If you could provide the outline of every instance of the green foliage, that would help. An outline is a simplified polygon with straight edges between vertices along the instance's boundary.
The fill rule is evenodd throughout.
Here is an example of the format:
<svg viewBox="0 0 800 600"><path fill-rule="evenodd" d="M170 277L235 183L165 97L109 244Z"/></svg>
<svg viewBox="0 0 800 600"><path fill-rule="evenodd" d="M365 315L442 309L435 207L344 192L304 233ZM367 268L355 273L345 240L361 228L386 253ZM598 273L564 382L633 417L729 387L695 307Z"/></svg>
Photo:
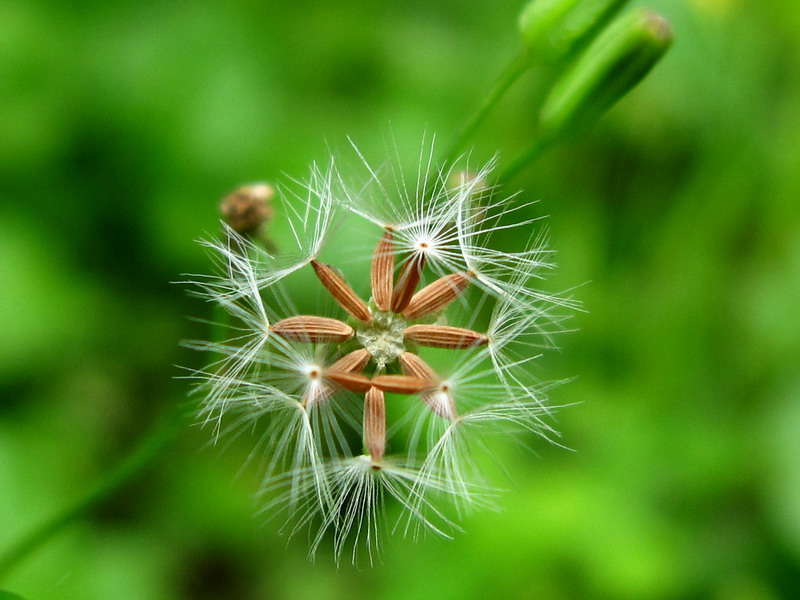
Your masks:
<svg viewBox="0 0 800 600"><path fill-rule="evenodd" d="M592 39L629 0L532 0L522 10L519 21L519 28L534 60L546 63L557 63L568 61Z"/></svg>
<svg viewBox="0 0 800 600"><path fill-rule="evenodd" d="M576 452L536 445L538 455L500 449L514 480L499 512L473 515L457 539L408 541L390 534L382 564L371 570L336 569L324 553L309 565L303 536L288 542L269 515L253 516L257 468L239 470L253 447L246 434L225 450L207 448L208 432L192 426L161 464L87 519L66 530L1 583L36 600L263 598L538 598L775 600L800 597L799 403L800 305L800 117L800 5L790 0L656 0L646 3L672 22L678 41L660 66L579 140L555 148L518 181L527 199L541 199L528 216L545 214L560 268L549 289L571 288L587 309L567 323L576 332L560 337L563 352L545 358L542 375L577 378L553 392L560 404L561 441ZM135 444L152 422L187 392L173 364L192 365L197 358L176 346L180 338L208 339L204 324L186 320L185 314L206 317L206 307L169 283L208 266L194 239L215 230L217 200L241 183L306 175L308 162L347 149L346 134L375 156L390 135L412 159L425 129L446 145L515 49L518 4L489 1L323 2L42 2L0 2L0 321L0 548L83 491ZM499 151L510 157L531 143L536 73L521 80L474 140L476 163ZM349 268L345 248L340 263L356 284L363 269Z"/></svg>
<svg viewBox="0 0 800 600"><path fill-rule="evenodd" d="M598 119L622 97L637 85L661 59L672 43L673 35L668 23L652 11L634 10L620 18L608 26L555 84L547 98L540 114L541 134L548 138L556 137L569 133L574 134Z"/></svg>

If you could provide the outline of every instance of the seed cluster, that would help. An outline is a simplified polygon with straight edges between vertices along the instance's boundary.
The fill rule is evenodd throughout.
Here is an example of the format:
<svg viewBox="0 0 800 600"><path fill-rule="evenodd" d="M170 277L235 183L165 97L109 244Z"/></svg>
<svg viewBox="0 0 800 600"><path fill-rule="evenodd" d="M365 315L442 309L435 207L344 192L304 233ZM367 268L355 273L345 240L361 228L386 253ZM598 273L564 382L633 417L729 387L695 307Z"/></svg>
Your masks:
<svg viewBox="0 0 800 600"><path fill-rule="evenodd" d="M471 176L455 176L452 166L434 172L427 149L414 179L405 178L403 168L375 169L363 159L369 175L367 185L348 186L332 163L326 171L314 165L307 183L277 190L272 223L290 234L280 239L280 253L263 239L239 234L229 223L223 238L206 242L217 264L218 274L192 276L197 295L220 306L228 316L226 340L186 342L191 347L213 353L206 368L190 373L202 398L199 414L220 435L257 432L255 452L263 462L264 474L260 487L263 512L284 515L290 532L319 527L309 542L312 555L330 532L336 557L350 542L371 552L377 548L385 499L400 504L404 532L416 536L422 529L446 536L457 527L451 518L473 507L492 506L496 490L483 476L482 457L492 457L497 441L525 431L552 441L559 435L549 424L553 408L546 399L553 382L539 381L529 368L560 328L554 309L575 307L573 299L540 291L536 283L553 266L544 236L536 230L531 202L512 202L486 185L493 162ZM320 261L325 249L335 243L336 225L347 218L378 233L370 267L370 298L361 298L337 269ZM322 287L341 310L340 314L301 314L290 291L305 293L282 282L310 266ZM487 322L479 331L446 324L440 316L457 302L468 323ZM522 246L514 252L492 244L495 231ZM400 407L387 406L386 393L410 396ZM362 438L359 450L353 447L353 433ZM433 354L443 361L432 368Z"/></svg>
<svg viewBox="0 0 800 600"><path fill-rule="evenodd" d="M467 288L470 278L470 273L459 273L443 276L417 292L426 261L424 252L415 253L404 261L395 279L395 253L391 230L387 230L376 247L371 264L372 306L361 299L338 272L330 266L315 260L310 263L320 281L340 307L357 322L356 328L336 319L311 315L296 316L282 319L271 326L270 332L289 340L316 343L344 342L354 339L363 347L346 355L314 375L352 392L365 394L363 423L364 443L375 469L380 469L386 446L386 426L385 393L417 394L436 415L452 420L457 417L455 406L434 370L417 355L405 348L407 344L449 349L464 349L488 343L488 338L484 334L468 329L442 325L409 322L422 320L442 311ZM306 398L306 404L321 401L320 395L331 396L336 387L313 386L315 398ZM386 369L396 361L404 374L385 374ZM377 366L371 378L363 372L370 359Z"/></svg>

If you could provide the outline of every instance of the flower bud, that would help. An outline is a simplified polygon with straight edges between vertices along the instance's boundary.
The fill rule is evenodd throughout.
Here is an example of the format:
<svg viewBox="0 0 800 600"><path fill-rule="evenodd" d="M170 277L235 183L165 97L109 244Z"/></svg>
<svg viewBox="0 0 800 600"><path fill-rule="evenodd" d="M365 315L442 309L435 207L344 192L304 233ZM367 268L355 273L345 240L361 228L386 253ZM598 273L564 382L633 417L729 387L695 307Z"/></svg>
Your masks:
<svg viewBox="0 0 800 600"><path fill-rule="evenodd" d="M255 184L253 185L240 187L222 200L220 204L220 210L225 221L233 230L242 235L249 235L253 234L272 217L271 201L275 193L273 188L266 184Z"/></svg>
<svg viewBox="0 0 800 600"><path fill-rule="evenodd" d="M544 104L540 114L540 126L543 137L551 139L566 133L572 133L595 121L629 91L636 86L667 51L673 40L673 33L669 23L656 13L643 9L636 9L617 20L599 35L571 67L555 84Z"/></svg>
<svg viewBox="0 0 800 600"><path fill-rule="evenodd" d="M520 31L535 60L549 64L558 63L571 58L574 53L587 44L629 0L532 0L525 7L520 15L519 22Z"/></svg>

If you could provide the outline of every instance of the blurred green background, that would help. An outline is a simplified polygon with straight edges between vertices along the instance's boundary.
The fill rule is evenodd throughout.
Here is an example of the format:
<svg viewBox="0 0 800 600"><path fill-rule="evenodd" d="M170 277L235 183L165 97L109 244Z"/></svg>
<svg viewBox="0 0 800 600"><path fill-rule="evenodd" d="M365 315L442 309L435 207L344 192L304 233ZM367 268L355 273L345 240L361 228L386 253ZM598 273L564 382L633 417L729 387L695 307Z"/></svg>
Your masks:
<svg viewBox="0 0 800 600"><path fill-rule="evenodd" d="M536 441L537 455L515 452L508 459L517 484L502 499L503 512L471 515L454 541L388 536L380 565L336 568L327 550L309 564L303 535L287 542L275 522L254 515L255 474L237 474L249 447L210 448L208 432L192 426L153 468L88 517L70 526L19 566L0 586L31 599L544 598L769 600L800 597L800 368L800 4L792 0L652 0L646 4L672 21L677 44L649 78L581 139L556 147L517 181L547 220L561 268L548 285L553 291L586 283L574 293L586 305L541 368L548 377L577 377L553 392L556 404L581 403L560 412L558 425L571 452ZM217 228L217 200L242 182L304 176L311 160L323 160L351 136L372 157L381 155L388 130L402 148L417 148L424 131L449 141L517 48L516 18L523 2L415 0L121 2L0 1L0 528L0 548L78 495L187 394L175 364L198 366L202 358L178 346L179 339L207 337L206 327L186 319L207 309L171 282L210 266L196 239ZM477 158L515 154L531 139L533 82L525 77L473 142Z"/></svg>

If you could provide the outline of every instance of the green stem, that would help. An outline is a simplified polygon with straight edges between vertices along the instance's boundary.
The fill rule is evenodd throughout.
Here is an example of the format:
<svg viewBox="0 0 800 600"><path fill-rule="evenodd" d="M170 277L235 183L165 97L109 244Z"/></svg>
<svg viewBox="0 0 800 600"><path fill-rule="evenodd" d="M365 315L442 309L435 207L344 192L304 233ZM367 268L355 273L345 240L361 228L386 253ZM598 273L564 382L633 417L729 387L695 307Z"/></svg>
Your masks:
<svg viewBox="0 0 800 600"><path fill-rule="evenodd" d="M62 510L20 539L4 553L0 553L0 578L19 562L72 521L83 515L110 497L127 483L140 474L157 458L161 455L186 427L194 413L194 408L189 404L182 404L174 409L174 413L150 431L133 451L94 484L90 490L71 505ZM216 305L215 310L219 318L215 320L211 339L222 339L225 330L231 323L231 314ZM264 239L265 244L271 244L270 239Z"/></svg>
<svg viewBox="0 0 800 600"><path fill-rule="evenodd" d="M83 496L74 503L41 524L19 540L7 551L0 556L0 576L9 572L16 564L35 550L43 543L71 522L104 501L125 484L141 473L184 430L190 414L186 408L181 406L143 439L135 450L125 458L103 477Z"/></svg>
<svg viewBox="0 0 800 600"><path fill-rule="evenodd" d="M458 153L486 119L490 113L507 91L532 64L528 50L524 49L514 58L501 75L490 92L463 128L456 139L450 147L442 163L448 165L453 163L458 158Z"/></svg>
<svg viewBox="0 0 800 600"><path fill-rule="evenodd" d="M504 183L509 182L527 167L537 160L555 141L553 138L543 137L539 137L531 146L510 162L510 164L503 169L499 175L498 180Z"/></svg>

